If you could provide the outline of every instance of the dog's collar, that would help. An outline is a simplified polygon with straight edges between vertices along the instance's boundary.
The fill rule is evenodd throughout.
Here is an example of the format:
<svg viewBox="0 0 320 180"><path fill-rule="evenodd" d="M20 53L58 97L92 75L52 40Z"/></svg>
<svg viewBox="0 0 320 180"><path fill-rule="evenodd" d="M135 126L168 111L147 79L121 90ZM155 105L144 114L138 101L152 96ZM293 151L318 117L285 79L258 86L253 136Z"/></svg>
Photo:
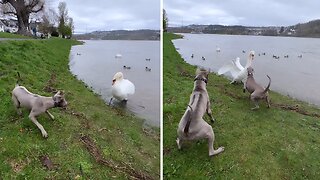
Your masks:
<svg viewBox="0 0 320 180"><path fill-rule="evenodd" d="M59 107L59 102L56 102L55 97L53 95L52 98L54 102L54 107Z"/></svg>
<svg viewBox="0 0 320 180"><path fill-rule="evenodd" d="M207 79L198 77L197 77L193 80L195 81L199 80L204 81L207 85Z"/></svg>

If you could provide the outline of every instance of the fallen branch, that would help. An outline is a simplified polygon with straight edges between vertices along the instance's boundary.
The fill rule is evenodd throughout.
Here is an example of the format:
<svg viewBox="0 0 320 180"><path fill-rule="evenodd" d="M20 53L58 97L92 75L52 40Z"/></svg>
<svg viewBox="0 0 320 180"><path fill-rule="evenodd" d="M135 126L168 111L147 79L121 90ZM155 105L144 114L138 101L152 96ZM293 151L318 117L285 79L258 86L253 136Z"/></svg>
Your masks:
<svg viewBox="0 0 320 180"><path fill-rule="evenodd" d="M98 163L106 166L114 170L115 171L125 173L130 176L128 177L131 179L148 180L152 180L153 178L149 175L142 172L134 169L130 164L123 162L116 162L110 159L108 160L104 158L102 154L100 149L90 137L86 135L85 135L80 138L80 139L82 143L86 146L86 148L90 154L96 161Z"/></svg>

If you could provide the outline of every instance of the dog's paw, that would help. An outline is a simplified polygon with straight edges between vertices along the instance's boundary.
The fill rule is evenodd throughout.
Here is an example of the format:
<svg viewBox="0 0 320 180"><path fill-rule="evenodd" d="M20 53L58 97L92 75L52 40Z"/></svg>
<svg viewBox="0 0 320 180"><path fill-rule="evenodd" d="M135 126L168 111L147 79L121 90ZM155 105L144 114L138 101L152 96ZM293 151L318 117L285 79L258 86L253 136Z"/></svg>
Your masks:
<svg viewBox="0 0 320 180"><path fill-rule="evenodd" d="M225 147L222 146L218 148L217 151L222 152L224 151Z"/></svg>
<svg viewBox="0 0 320 180"><path fill-rule="evenodd" d="M47 132L43 131L45 132L42 132L42 136L45 138L48 138L48 136Z"/></svg>

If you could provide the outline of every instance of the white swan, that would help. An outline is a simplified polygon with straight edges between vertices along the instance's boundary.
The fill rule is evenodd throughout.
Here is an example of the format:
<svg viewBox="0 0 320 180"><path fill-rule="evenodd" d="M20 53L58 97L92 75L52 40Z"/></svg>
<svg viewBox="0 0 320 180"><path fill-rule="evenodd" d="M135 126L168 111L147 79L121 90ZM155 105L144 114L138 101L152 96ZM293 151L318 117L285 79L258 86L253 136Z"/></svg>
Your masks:
<svg viewBox="0 0 320 180"><path fill-rule="evenodd" d="M119 100L120 101L127 101L128 99L128 95L134 94L135 92L135 88L134 84L130 81L126 79L123 79L123 73L121 72L117 72L114 76L112 82L112 96L113 96L110 100L109 105L110 105L113 99L113 97Z"/></svg>
<svg viewBox="0 0 320 180"><path fill-rule="evenodd" d="M121 54L117 54L116 53L115 58L122 58L122 55Z"/></svg>
<svg viewBox="0 0 320 180"><path fill-rule="evenodd" d="M233 78L233 79L231 83L243 81L241 82L245 83L247 76L247 68L252 65L252 62L254 58L254 51L250 51L246 66L244 68L240 63L240 58L238 57L230 63L227 64L222 67L218 70L218 73L219 75L224 74L228 72L230 72Z"/></svg>

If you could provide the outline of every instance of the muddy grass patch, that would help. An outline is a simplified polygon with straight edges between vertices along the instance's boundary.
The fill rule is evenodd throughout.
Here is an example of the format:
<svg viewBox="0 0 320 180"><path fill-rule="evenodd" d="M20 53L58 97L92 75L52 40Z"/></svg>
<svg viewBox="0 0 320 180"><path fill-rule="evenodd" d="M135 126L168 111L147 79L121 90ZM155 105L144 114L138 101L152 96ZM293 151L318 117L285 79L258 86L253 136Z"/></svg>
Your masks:
<svg viewBox="0 0 320 180"><path fill-rule="evenodd" d="M89 136L85 135L80 138L80 141L83 143L90 154L95 160L98 163L108 167L115 171L122 173L124 173L131 179L148 180L155 179L146 173L135 169L128 163L123 162L115 161L111 159L107 159L103 157L101 149L96 144Z"/></svg>

